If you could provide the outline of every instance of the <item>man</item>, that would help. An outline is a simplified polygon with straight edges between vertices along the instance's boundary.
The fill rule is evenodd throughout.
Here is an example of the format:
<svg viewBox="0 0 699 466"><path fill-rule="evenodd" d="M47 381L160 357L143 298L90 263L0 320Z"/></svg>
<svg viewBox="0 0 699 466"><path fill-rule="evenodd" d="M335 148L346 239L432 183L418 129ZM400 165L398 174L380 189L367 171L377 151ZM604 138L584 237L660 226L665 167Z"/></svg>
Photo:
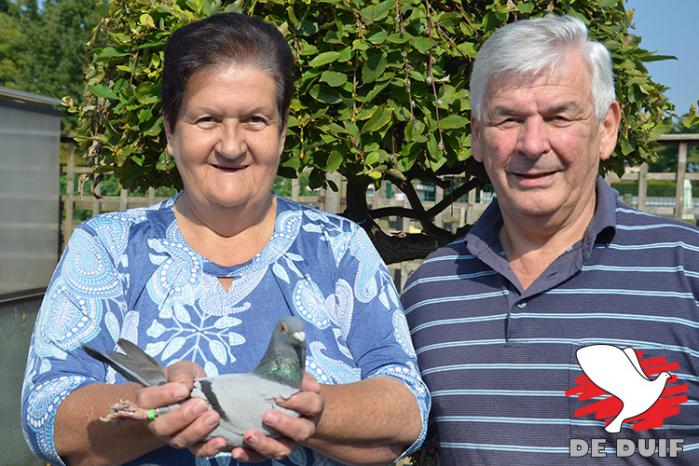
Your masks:
<svg viewBox="0 0 699 466"><path fill-rule="evenodd" d="M433 253L410 278L402 296L423 376L433 395L432 421L439 440L442 465L484 465L699 464L699 332L699 231L687 225L652 216L625 206L598 173L599 162L611 156L616 143L621 110L615 100L610 55L600 43L589 41L584 23L571 17L550 16L507 24L485 42L476 60L471 80L473 156L483 163L497 197L465 237ZM597 356L582 372L583 354L576 351L588 345ZM618 434L610 423L616 417L626 421ZM603 389L586 382L585 374Z"/></svg>

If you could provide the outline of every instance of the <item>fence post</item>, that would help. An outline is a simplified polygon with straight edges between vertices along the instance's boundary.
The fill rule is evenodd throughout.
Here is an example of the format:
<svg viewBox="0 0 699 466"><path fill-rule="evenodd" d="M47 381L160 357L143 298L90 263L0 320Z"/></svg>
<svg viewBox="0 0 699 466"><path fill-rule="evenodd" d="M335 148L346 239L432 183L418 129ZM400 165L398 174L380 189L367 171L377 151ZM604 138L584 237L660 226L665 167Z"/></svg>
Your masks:
<svg viewBox="0 0 699 466"><path fill-rule="evenodd" d="M128 200L128 190L124 189L121 189L120 193L119 208L120 211L124 211L127 210Z"/></svg>
<svg viewBox="0 0 699 466"><path fill-rule="evenodd" d="M155 202L155 190L152 186L148 188L147 192L148 200L148 204L149 206L154 204Z"/></svg>
<svg viewBox="0 0 699 466"><path fill-rule="evenodd" d="M637 208L640 210L645 210L646 206L647 193L648 179L648 164L644 162L641 164L639 172L638 197L638 201Z"/></svg>
<svg viewBox="0 0 699 466"><path fill-rule="evenodd" d="M65 218L63 239L63 243L66 244L72 232L73 228L74 202L74 195L75 161L75 143L72 142L69 149L66 170L66 195L64 205Z"/></svg>
<svg viewBox="0 0 699 466"><path fill-rule="evenodd" d="M679 143L678 163L676 177L676 188L675 203L674 218L678 220L682 220L684 207L684 183L687 161L687 153L688 143L684 141Z"/></svg>

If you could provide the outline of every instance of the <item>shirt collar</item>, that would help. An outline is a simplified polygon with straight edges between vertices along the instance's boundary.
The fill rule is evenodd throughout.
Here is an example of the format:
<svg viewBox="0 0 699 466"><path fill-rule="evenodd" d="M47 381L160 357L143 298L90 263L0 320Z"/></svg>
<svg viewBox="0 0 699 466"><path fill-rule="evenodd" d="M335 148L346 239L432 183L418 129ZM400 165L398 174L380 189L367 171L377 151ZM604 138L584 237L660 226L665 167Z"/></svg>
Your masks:
<svg viewBox="0 0 699 466"><path fill-rule="evenodd" d="M616 223L615 211L618 194L602 177L598 176L596 182L596 202L595 213L583 237L583 254L586 259L598 237L601 241L608 242L607 235L615 231ZM490 203L481 216L471 229L464 239L470 252L477 257L487 251L491 251L500 256L502 255L502 247L499 240L499 234L502 223L502 215L496 198Z"/></svg>

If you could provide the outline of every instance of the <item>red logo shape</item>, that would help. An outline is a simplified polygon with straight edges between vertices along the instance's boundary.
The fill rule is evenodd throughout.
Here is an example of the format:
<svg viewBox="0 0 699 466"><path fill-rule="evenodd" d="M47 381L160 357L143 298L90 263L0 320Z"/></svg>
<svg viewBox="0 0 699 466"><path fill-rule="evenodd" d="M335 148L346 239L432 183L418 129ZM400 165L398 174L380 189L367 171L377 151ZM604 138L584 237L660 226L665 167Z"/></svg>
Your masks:
<svg viewBox="0 0 699 466"><path fill-rule="evenodd" d="M612 353L611 364L617 351L622 351L633 361L635 355L642 371L645 376L638 374L651 382L665 372L667 379L660 395L649 408L637 415L623 419L617 419L625 405L620 398L610 393L611 389L605 390L592 381L593 378L601 385L609 387L614 385L604 379L604 369L601 371L590 367L590 363L584 365L579 350L578 359L585 373L575 379L576 386L566 391L566 396L577 396L580 401L585 402L604 395L604 398L589 403L574 411L574 417L580 417L594 415L595 419L605 420L608 432L619 432L609 428L612 422L616 422L620 426L622 421L626 423L631 423L634 431L641 431L661 427L665 419L680 413L680 405L688 400L688 384L679 384L676 376L670 373L679 369L680 365L676 362L668 362L666 357L643 358L643 352L628 348L624 350L608 345L595 345L581 349L591 349L608 350L607 354ZM598 351L596 365L609 364L610 360L602 360L598 357L606 353ZM616 367L607 369L612 379L619 374ZM619 384L619 377L611 381ZM631 386L632 384L624 384L622 379L621 385Z"/></svg>

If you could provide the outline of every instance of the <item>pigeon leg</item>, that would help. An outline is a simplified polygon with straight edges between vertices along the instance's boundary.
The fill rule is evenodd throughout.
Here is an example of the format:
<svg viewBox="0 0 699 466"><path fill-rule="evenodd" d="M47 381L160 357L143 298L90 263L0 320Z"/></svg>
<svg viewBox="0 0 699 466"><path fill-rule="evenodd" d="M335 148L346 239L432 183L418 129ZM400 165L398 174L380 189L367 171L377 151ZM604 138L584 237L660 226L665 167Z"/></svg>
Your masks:
<svg viewBox="0 0 699 466"><path fill-rule="evenodd" d="M164 414L169 411L170 407L162 407L155 410L142 408L135 403L127 400L120 400L119 402L110 406L110 412L107 416L99 418L101 421L107 423L107 422L118 421L126 419L131 419L145 421L153 421L158 416Z"/></svg>

